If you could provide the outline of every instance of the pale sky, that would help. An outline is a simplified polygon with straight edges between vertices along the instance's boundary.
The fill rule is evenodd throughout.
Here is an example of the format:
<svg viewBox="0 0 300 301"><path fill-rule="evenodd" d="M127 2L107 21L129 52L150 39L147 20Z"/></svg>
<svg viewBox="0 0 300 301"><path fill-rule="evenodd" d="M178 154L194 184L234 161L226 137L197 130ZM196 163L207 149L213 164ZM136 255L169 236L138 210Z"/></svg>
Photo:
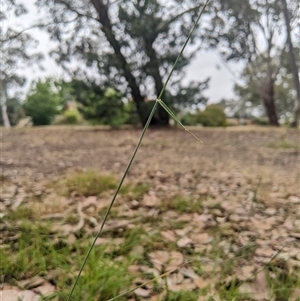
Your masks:
<svg viewBox="0 0 300 301"><path fill-rule="evenodd" d="M216 52L210 51L211 52L200 51L196 57L186 69L186 76L184 82L185 84L192 80L198 81L204 80L208 77L211 78L209 87L204 94L209 98L209 102L217 102L224 98L232 98L234 94L233 93L234 77L224 66L221 60ZM43 78L49 76L58 78L64 74L62 70L46 52L56 46L49 39L46 33L36 29L29 31L39 42L38 50L42 51L45 55L45 59L42 64L45 69L45 71L29 69L20 71L21 75L25 73L28 79L28 84L32 79ZM36 19L37 15L34 5L35 0L23 1L30 12L26 15L22 16L20 28L28 28L33 22ZM13 17L8 21L11 25L17 22L20 24L20 20L16 21Z"/></svg>

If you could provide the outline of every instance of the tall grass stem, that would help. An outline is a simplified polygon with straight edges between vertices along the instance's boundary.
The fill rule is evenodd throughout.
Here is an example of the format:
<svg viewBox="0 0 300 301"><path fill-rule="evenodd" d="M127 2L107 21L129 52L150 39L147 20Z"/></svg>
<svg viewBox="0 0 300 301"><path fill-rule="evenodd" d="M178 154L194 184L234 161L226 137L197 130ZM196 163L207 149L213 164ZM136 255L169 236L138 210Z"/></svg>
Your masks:
<svg viewBox="0 0 300 301"><path fill-rule="evenodd" d="M133 161L140 146L144 136L149 126L156 109L157 109L158 104L161 99L163 94L172 75L185 48L193 33L196 28L199 21L204 11L210 0L206 0L206 1L199 14L181 50L176 59L165 83L152 109L145 125L132 155L128 163L124 173L116 190L114 194L110 204L106 212L102 222L101 226L94 239L90 247L89 248L75 280L73 284L69 295L67 301L70 301L74 291L79 279L88 259L95 244L102 231L107 219L113 205L119 192L128 172L131 165ZM166 111L170 114L170 112Z"/></svg>

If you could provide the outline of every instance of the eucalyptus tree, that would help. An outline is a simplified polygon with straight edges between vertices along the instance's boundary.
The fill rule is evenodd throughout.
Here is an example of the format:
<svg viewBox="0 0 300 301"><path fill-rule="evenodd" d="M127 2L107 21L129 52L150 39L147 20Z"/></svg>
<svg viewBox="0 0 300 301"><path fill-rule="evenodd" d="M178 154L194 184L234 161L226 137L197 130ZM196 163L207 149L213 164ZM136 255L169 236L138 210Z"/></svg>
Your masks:
<svg viewBox="0 0 300 301"><path fill-rule="evenodd" d="M177 55L202 5L198 0L175 0L169 1L147 0L131 0L117 1L93 0L89 2L64 0L38 0L37 4L42 14L44 22L53 22L47 29L52 39L58 43L52 54L60 64L74 76L87 80L96 80L100 83L107 82L133 99L142 122L146 123L143 112L145 99L150 99L158 95ZM176 106L188 105L207 101L201 91L207 87L208 81L194 83L190 86L183 86L184 69L195 55L197 46L192 48L181 59L172 79L170 87L165 95L165 101ZM168 114L164 113L163 109L159 109L157 123L161 125L167 125L169 120ZM194 36L192 43L197 44Z"/></svg>
<svg viewBox="0 0 300 301"><path fill-rule="evenodd" d="M1 46L0 50L1 56L1 73L0 78L1 100L1 107L3 124L7 128L11 127L7 113L7 103L9 89L19 86L23 86L26 80L26 75L20 75L19 71L36 62L42 58L41 54L32 52L36 46L37 42L32 36L25 31L11 26L13 22L9 22L12 18L16 18L21 21L22 16L27 13L26 7L21 3L14 0L2 0L2 9L0 14L0 18L2 22L2 25L0 29L1 39Z"/></svg>
<svg viewBox="0 0 300 301"><path fill-rule="evenodd" d="M285 21L286 29L286 35L289 53L290 61L290 65L293 76L294 84L296 95L294 109L294 121L292 125L297 126L299 121L300 115L300 91L299 70L298 65L296 60L295 49L294 44L292 40L292 35L293 27L296 27L293 23L296 19L296 25L299 30L300 9L300 5L299 1L289 1L290 7L288 5L287 0L281 0L284 17ZM299 55L299 48L297 52ZM299 33L300 35L300 30Z"/></svg>
<svg viewBox="0 0 300 301"><path fill-rule="evenodd" d="M217 48L223 57L227 62L234 61L241 61L248 65L247 73L251 72L252 78L252 83L256 79L255 87L256 93L261 100L271 125L278 126L278 115L276 108L275 84L280 70L280 63L277 59L285 49L285 42L282 37L284 25L284 21L282 7L280 1L274 0L245 0L241 2L240 0L216 0L211 2L210 10L211 20L203 29L203 34L206 38L207 44L210 47Z"/></svg>

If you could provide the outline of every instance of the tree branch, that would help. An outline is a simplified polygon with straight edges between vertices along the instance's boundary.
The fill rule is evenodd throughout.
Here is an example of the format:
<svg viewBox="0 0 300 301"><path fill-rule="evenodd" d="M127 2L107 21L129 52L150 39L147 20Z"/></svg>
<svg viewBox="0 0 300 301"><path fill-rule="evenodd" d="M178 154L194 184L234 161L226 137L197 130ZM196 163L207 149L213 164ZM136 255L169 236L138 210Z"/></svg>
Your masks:
<svg viewBox="0 0 300 301"><path fill-rule="evenodd" d="M91 15L83 14L79 12L74 8L70 5L71 4L63 0L56 0L56 2L61 4L65 5L67 9L75 13L78 17L82 17L91 19L97 21L98 21L97 18L92 17Z"/></svg>
<svg viewBox="0 0 300 301"><path fill-rule="evenodd" d="M165 31L170 24L174 22L181 17L187 13L188 13L201 8L204 5L197 5L197 6L184 11L179 14L172 17L171 18L171 19L165 22L158 24L157 29L159 31Z"/></svg>

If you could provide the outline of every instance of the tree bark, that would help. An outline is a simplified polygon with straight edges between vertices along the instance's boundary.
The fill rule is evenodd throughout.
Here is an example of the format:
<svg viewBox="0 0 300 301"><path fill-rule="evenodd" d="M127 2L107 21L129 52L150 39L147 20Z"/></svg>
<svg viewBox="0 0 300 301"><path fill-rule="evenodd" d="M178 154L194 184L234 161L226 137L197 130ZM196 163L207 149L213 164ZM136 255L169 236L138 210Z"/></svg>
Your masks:
<svg viewBox="0 0 300 301"><path fill-rule="evenodd" d="M9 128L11 127L9 119L7 113L7 107L4 103L3 105L1 105L2 114L3 124L5 128Z"/></svg>
<svg viewBox="0 0 300 301"><path fill-rule="evenodd" d="M283 10L285 19L286 27L287 41L289 48L290 61L290 65L292 70L294 82L295 89L297 94L297 97L295 101L294 114L294 121L292 125L296 127L299 123L300 115L300 88L299 73L298 68L295 57L293 43L292 44L290 22L289 13L286 0L281 0L283 6Z"/></svg>
<svg viewBox="0 0 300 301"><path fill-rule="evenodd" d="M144 98L141 94L140 89L130 69L130 67L121 51L121 48L114 34L110 20L108 14L108 5L104 4L102 0L90 0L95 9L98 15L98 21L102 26L102 30L111 46L112 47L119 62L123 71L124 75L129 87L130 87L132 96L137 108L138 113L141 121L143 122L141 118L141 111L142 103L144 102Z"/></svg>
<svg viewBox="0 0 300 301"><path fill-rule="evenodd" d="M157 97L158 97L163 88L163 80L159 71L159 66L160 68L159 62L157 58L157 54L154 48L153 47L153 41L149 39L148 40L145 34L144 39L145 51L150 60L149 59L148 68L149 74L151 75L154 80L155 84L155 89ZM164 126L170 125L169 124L169 114L167 113L163 107L159 106L157 109L157 114L154 116L155 120L153 120L153 125Z"/></svg>
<svg viewBox="0 0 300 301"><path fill-rule="evenodd" d="M3 83L1 80L1 109L3 124L5 128L10 128L11 126L8 116L7 111L6 100L7 100L5 87L3 87Z"/></svg>
<svg viewBox="0 0 300 301"><path fill-rule="evenodd" d="M265 84L262 88L262 98L265 109L271 126L279 126L278 118L277 116L275 104L274 91L274 80L270 75L267 79Z"/></svg>
<svg viewBox="0 0 300 301"><path fill-rule="evenodd" d="M98 20L102 26L102 30L114 51L123 71L124 75L129 87L130 87L132 96L137 108L138 114L143 125L146 123L145 118L141 117L144 115L142 111L143 110L144 96L141 94L139 86L136 81L135 77L133 75L129 65L121 51L121 48L114 34L108 13L108 6L104 4L102 0L91 0L92 4L96 10L99 18ZM159 73L159 66L156 55L155 51L152 47L152 44L150 44L149 53L146 55L151 55L150 60L154 58L155 59L152 70L153 72L152 76L153 76L155 83L156 92L159 94L163 86L161 77ZM160 105L157 109L157 113L153 118L151 125L165 126L169 124L169 116Z"/></svg>

